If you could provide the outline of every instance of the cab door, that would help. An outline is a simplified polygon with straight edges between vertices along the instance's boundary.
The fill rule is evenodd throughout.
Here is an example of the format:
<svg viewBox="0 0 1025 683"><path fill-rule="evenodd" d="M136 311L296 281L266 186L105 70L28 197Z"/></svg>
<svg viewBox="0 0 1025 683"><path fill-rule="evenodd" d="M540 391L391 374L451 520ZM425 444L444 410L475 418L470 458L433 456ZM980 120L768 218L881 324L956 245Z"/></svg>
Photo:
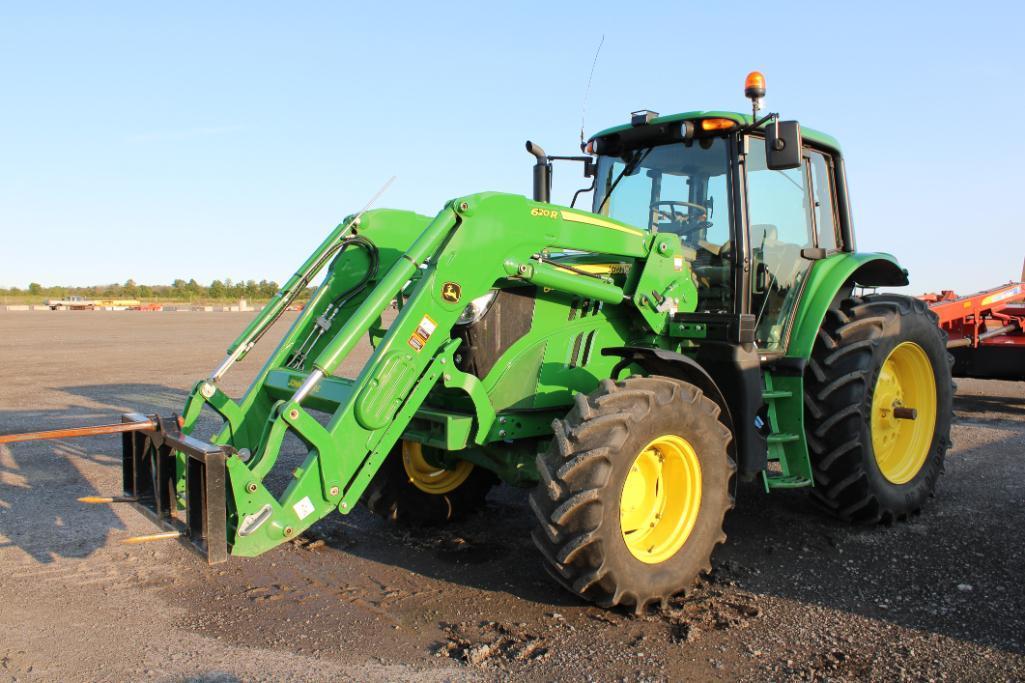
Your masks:
<svg viewBox="0 0 1025 683"><path fill-rule="evenodd" d="M751 313L756 316L755 338L760 350L771 353L785 351L790 323L814 257L822 255L815 248L820 247L828 252L837 249L835 212L827 160L823 153L807 148L800 168L783 171L767 168L764 141L750 137L745 161L748 231L751 250Z"/></svg>

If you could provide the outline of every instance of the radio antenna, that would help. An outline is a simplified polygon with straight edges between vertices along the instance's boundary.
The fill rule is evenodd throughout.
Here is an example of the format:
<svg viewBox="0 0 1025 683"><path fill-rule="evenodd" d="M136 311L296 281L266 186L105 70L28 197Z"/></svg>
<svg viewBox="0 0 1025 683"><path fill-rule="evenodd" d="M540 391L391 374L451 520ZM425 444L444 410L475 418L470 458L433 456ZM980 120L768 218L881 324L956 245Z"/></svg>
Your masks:
<svg viewBox="0 0 1025 683"><path fill-rule="evenodd" d="M580 135L580 145L582 152L585 147L584 141L585 139L585 124L586 110L593 77L598 58L606 36L602 34L600 42L595 53L586 87L582 105L582 109Z"/></svg>

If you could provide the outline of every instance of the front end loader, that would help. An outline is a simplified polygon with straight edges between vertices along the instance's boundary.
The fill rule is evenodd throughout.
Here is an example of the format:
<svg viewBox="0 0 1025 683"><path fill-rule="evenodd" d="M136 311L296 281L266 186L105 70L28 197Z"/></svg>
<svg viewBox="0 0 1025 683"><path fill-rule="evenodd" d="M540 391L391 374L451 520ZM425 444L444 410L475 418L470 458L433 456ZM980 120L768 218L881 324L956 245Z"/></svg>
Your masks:
<svg viewBox="0 0 1025 683"><path fill-rule="evenodd" d="M490 192L453 199L434 218L395 210L371 210L349 217L336 228L231 345L223 362L193 388L179 417L124 416L124 497L214 562L266 553L332 512L348 513L359 503L396 522L437 525L481 508L489 488L499 481L527 489L537 524L532 536L551 575L566 588L599 604L641 610L685 588L708 564L733 500L733 478L760 478L766 490L806 487L825 511L855 522L892 521L918 511L934 489L949 442L951 383L944 336L925 304L900 295L862 295L860 288L907 285L907 274L892 256L856 251L841 150L833 138L758 112L765 80L752 73L746 91L755 103L753 115L699 111L667 116L635 111L630 122L592 136L582 157L549 157L535 144L534 198ZM298 294L326 269L321 283L241 398L227 397L218 382L252 350ZM594 195L589 210L553 205L548 198L554 160L582 161ZM277 496L266 485L287 436L298 437L309 453ZM374 350L354 377L336 373L364 338ZM203 410L213 410L224 426L203 439L195 432Z"/></svg>

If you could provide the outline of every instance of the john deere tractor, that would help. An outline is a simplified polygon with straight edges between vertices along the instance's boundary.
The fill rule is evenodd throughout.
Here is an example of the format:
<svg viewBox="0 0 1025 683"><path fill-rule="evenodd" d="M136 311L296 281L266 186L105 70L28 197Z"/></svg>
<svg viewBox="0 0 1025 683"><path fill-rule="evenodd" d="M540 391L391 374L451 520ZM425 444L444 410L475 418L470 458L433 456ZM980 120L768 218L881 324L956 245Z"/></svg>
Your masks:
<svg viewBox="0 0 1025 683"><path fill-rule="evenodd" d="M581 157L551 157L529 142L535 160L533 198L491 191L450 200L435 217L385 209L362 212L343 220L231 346L224 361L191 392L180 418L125 415L123 468L126 497L214 561L259 555L294 537L334 510L348 514L359 503L395 521L423 526L457 519L483 506L489 488L500 482L527 489L542 563L565 588L599 604L640 610L685 588L708 564L733 501L734 479L760 479L766 492L805 487L826 512L853 522L890 522L917 512L933 493L949 443L952 386L945 337L925 305L904 295L863 293L865 289L907 285L907 272L889 254L857 252L841 147L832 137L759 112L765 82L757 72L747 79L754 112L693 111L664 117L645 110L589 139ZM325 277L242 398L228 398L218 383L325 267ZM553 205L549 197L553 161L581 162L594 197L588 209ZM297 436L309 453L279 495L265 486L287 435ZM374 350L354 377L335 373L364 338ZM222 417L224 427L204 441L192 433L204 408Z"/></svg>

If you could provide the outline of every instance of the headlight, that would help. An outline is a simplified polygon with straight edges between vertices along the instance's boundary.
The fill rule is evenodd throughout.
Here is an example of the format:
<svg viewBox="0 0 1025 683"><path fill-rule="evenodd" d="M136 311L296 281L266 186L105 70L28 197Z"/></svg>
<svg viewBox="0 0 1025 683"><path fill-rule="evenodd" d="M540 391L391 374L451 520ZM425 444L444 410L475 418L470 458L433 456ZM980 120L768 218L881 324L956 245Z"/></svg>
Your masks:
<svg viewBox="0 0 1025 683"><path fill-rule="evenodd" d="M488 311L497 295L498 289L490 291L486 294L472 300L467 306L457 320L455 324L461 326L470 325L479 321Z"/></svg>

